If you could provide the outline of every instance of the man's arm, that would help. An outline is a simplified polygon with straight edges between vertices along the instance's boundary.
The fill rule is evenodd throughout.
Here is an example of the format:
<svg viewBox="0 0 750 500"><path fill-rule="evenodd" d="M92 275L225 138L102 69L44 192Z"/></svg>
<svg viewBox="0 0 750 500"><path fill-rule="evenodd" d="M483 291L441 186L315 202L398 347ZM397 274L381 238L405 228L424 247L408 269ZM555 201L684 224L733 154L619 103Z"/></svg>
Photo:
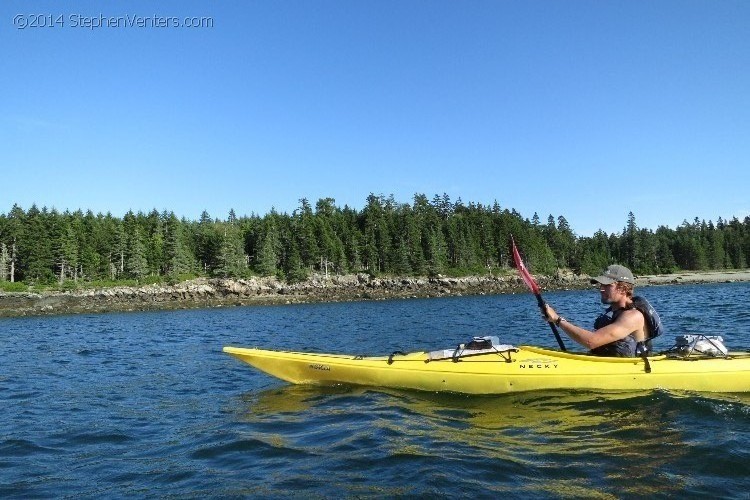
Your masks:
<svg viewBox="0 0 750 500"><path fill-rule="evenodd" d="M634 309L622 312L614 322L594 332L575 325L563 319L558 325L568 336L588 349L594 349L624 338L633 332L644 328L644 319L642 314ZM557 323L557 319L561 317L548 305L547 307L548 317L548 321Z"/></svg>

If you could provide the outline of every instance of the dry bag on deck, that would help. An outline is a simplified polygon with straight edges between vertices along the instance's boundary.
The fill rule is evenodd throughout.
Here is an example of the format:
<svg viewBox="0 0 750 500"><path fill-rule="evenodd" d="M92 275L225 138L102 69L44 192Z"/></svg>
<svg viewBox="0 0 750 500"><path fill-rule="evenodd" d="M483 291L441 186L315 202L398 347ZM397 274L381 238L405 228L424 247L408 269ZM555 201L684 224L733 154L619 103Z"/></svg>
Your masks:
<svg viewBox="0 0 750 500"><path fill-rule="evenodd" d="M676 343L674 349L682 356L688 356L692 354L699 354L718 357L727 355L728 351L724 344L722 336L709 336L698 334L696 335L684 335L676 337Z"/></svg>

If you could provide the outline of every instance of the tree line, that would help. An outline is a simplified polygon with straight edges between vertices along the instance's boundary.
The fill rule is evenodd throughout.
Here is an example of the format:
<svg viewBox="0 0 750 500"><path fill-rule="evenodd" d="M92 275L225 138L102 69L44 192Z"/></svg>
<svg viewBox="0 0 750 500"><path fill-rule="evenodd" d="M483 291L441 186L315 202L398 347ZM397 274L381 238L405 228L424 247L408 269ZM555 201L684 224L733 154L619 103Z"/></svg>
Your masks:
<svg viewBox="0 0 750 500"><path fill-rule="evenodd" d="M750 220L686 221L674 230L662 225L655 230L639 228L631 211L621 233L608 234L600 230L589 238L576 235L563 215L542 221L536 213L530 220L512 209L452 200L447 194L430 199L422 194L415 195L411 203L399 203L392 197L369 195L363 210L337 206L333 198L319 199L314 207L304 198L290 215L272 210L267 214L238 217L232 209L225 219L212 218L205 210L198 221L177 218L173 212L127 213L121 218L89 211L61 212L35 206L25 210L15 204L8 214L0 214L0 282L71 286L90 282L135 280L139 283L181 280L197 276L236 277L274 275L291 282L303 280L312 272L331 274L366 273L373 275L477 275L507 270L513 265L508 243L512 233L532 272L549 275L562 268L593 275L615 261L629 267L637 274L659 274L687 270L746 268L750 257Z"/></svg>

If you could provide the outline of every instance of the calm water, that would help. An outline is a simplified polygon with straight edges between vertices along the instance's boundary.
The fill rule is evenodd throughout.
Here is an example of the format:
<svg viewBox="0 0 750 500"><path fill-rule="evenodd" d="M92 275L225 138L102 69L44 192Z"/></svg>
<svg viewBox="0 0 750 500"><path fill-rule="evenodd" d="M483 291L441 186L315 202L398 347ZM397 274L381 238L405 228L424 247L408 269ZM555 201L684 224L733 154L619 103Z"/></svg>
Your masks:
<svg viewBox="0 0 750 500"><path fill-rule="evenodd" d="M548 327L541 321L532 295L504 296L51 317L0 320L0 497L324 497L437 496L493 498L501 494L528 498L709 496L721 498L749 498L750 475L750 395L704 395L657 392L610 394L555 392L492 397L479 397L345 387L323 388L291 386L260 373L220 352L225 344L295 350L371 354L450 347L473 335L496 334L506 343L556 346ZM640 290L658 308L671 331L656 349L670 348L674 334L705 332L723 335L728 347L750 349L750 283L648 288ZM544 297L570 320L589 323L601 311L596 291L549 293Z"/></svg>

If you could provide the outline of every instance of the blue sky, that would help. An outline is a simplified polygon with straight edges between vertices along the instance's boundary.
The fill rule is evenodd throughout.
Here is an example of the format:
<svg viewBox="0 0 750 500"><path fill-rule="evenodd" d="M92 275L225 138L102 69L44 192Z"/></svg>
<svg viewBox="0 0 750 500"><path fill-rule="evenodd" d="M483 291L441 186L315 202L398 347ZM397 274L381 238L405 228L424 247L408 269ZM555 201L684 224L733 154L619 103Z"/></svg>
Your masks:
<svg viewBox="0 0 750 500"><path fill-rule="evenodd" d="M223 219L232 207L239 214L294 211L300 198L333 197L339 206L363 207L370 192L411 203L414 193L439 194L518 210L524 217L564 215L577 235L621 231L631 210L639 227L677 226L685 220L750 216L750 34L750 2L741 0L617 1L355 1L275 1L3 0L0 13L0 212L7 213L12 205L91 210L120 216L132 211L169 210L193 220L204 211ZM192 17L209 17L213 27L153 27L155 15L170 24Z"/></svg>

